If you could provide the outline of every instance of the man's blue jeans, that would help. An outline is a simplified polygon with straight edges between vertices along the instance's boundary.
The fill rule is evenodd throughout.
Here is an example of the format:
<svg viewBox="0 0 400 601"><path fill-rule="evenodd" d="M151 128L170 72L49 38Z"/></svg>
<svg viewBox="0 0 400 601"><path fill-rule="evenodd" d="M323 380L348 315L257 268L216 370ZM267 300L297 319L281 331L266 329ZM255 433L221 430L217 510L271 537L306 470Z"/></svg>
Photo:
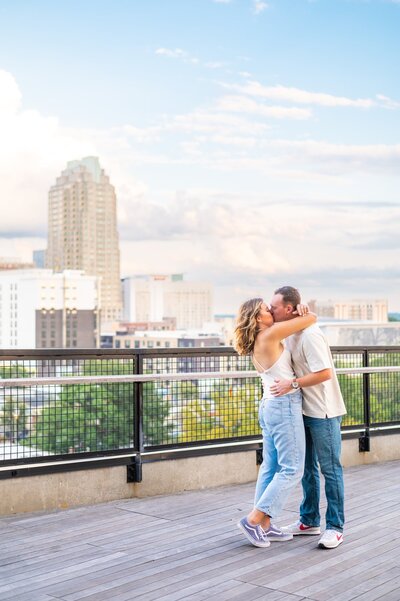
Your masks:
<svg viewBox="0 0 400 601"><path fill-rule="evenodd" d="M259 419L263 434L263 461L259 471L256 487L254 504L256 508L273 518L279 514L293 489L300 481L304 471L305 443L304 428L302 414L302 397L300 392L293 393L271 399L264 399L260 402L259 413Z"/></svg>
<svg viewBox="0 0 400 601"><path fill-rule="evenodd" d="M320 480L318 463L325 480L325 493L327 501L326 522L326 528L342 532L344 524L344 495L343 472L340 461L341 447L341 434L340 429L341 417L327 418L315 418L303 415L306 438L306 454L304 475L302 479L303 499L300 509L300 521L309 526L320 526L319 504L320 500Z"/></svg>

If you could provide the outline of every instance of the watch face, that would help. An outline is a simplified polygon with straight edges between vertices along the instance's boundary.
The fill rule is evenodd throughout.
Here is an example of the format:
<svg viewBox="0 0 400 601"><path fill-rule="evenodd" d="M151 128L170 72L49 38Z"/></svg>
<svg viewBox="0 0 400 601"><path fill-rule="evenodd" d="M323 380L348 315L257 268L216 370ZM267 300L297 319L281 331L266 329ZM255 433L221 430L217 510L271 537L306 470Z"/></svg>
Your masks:
<svg viewBox="0 0 400 601"><path fill-rule="evenodd" d="M298 382L292 382L292 387L295 389L299 388L299 386Z"/></svg>

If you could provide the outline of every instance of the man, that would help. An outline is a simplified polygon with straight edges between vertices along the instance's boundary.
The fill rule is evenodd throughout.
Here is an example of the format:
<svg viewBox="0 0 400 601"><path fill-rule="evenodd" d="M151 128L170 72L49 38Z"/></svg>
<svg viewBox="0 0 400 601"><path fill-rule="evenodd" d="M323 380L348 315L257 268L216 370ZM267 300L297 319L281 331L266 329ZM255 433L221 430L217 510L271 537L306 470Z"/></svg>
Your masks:
<svg viewBox="0 0 400 601"><path fill-rule="evenodd" d="M320 514L319 510L320 492L320 481L318 463L325 480L325 493L327 501L326 522L326 529L319 541L319 546L325 548L334 548L343 542L344 506L343 470L340 462L341 444L341 420L346 411L328 344L318 325L313 325L300 332L295 334L286 339L286 344L292 355L294 370L298 377L293 380L276 380L273 391L277 396L286 394L294 388L301 388L303 396L303 416L306 438L306 448L305 469L302 481L303 499L300 508L300 520L283 528L282 531L296 535L320 535ZM296 317L293 313L301 300L298 290L290 286L285 286L276 290L271 301L271 311L275 321L283 321Z"/></svg>

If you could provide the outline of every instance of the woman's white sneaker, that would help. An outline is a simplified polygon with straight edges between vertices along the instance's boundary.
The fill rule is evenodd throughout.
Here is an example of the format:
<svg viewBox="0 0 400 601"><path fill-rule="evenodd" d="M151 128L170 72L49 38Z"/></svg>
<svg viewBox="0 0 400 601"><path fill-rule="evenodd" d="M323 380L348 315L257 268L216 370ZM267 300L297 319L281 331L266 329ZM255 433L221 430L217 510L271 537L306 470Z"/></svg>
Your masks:
<svg viewBox="0 0 400 601"><path fill-rule="evenodd" d="M321 532L319 527L308 526L304 524L299 520L298 521L282 528L283 533L293 534L294 536L299 535L319 535Z"/></svg>
<svg viewBox="0 0 400 601"><path fill-rule="evenodd" d="M329 548L327 549L335 548L340 545L343 541L343 533L332 529L327 529L323 534L319 541L318 546L322 548Z"/></svg>

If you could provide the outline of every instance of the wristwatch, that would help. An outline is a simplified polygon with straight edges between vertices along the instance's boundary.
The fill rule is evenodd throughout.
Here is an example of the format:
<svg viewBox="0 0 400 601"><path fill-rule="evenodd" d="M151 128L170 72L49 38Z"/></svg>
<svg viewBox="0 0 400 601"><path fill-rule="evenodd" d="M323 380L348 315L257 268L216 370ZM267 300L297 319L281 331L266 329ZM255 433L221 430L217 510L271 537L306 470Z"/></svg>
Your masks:
<svg viewBox="0 0 400 601"><path fill-rule="evenodd" d="M291 383L291 387L296 390L300 388L300 386L298 382L297 382L295 378Z"/></svg>

